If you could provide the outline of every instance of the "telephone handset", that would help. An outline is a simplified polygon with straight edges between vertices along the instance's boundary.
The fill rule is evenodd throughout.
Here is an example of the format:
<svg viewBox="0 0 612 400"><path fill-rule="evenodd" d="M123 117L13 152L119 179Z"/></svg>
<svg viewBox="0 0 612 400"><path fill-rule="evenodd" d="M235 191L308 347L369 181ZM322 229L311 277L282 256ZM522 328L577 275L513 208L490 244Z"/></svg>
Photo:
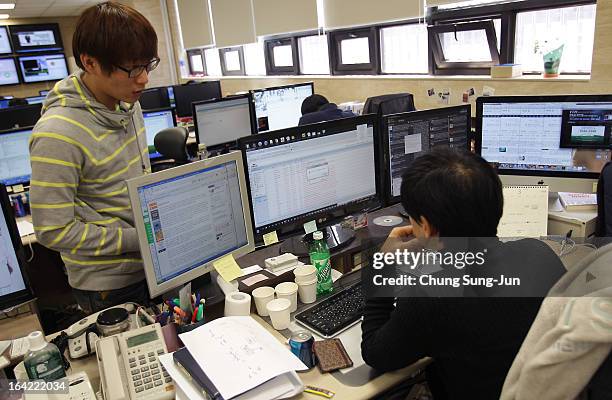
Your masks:
<svg viewBox="0 0 612 400"><path fill-rule="evenodd" d="M173 382L157 357L168 352L159 323L157 323L98 340L96 348L101 384L101 390L105 400L133 400L137 399L154 400L174 399L175 391Z"/></svg>

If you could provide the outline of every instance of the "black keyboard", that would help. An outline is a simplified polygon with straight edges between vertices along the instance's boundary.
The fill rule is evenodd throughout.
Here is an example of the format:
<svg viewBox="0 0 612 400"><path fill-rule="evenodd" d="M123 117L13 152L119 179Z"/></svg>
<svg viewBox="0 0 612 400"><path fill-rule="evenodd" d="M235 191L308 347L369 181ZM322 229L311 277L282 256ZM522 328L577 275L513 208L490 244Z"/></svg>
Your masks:
<svg viewBox="0 0 612 400"><path fill-rule="evenodd" d="M363 311L364 301L361 282L343 289L337 293L335 293L314 306L302 312L298 313L295 317L297 321L324 337L331 337L360 320Z"/></svg>

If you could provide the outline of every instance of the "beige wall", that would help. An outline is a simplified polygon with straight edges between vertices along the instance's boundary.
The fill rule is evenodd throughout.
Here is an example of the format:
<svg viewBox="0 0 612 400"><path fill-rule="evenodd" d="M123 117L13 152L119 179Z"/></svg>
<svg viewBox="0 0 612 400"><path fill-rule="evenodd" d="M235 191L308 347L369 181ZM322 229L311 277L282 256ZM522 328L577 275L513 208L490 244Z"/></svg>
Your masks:
<svg viewBox="0 0 612 400"><path fill-rule="evenodd" d="M414 94L417 107L421 109L444 106L439 104L436 97L427 97L427 89L434 88L437 92L447 88L451 90L451 105L462 103L462 92L474 87L477 95L482 95L483 86L489 86L495 89L495 95L579 94L588 93L612 93L612 42L609 38L612 34L612 1L599 0L597 6L597 14L592 74L589 80L564 79L534 79L492 80L488 77L468 78L440 78L424 77L420 78L358 77L299 77L295 78L273 77L251 78L222 78L222 89L224 94L251 89L270 86L314 80L316 92L324 95L336 103L355 100L364 101L367 97L386 93L409 92ZM476 96L470 98L473 105Z"/></svg>
<svg viewBox="0 0 612 400"><path fill-rule="evenodd" d="M36 24L41 23L58 23L64 47L64 52L67 58L71 58L73 54L72 51L72 39L77 19L77 17L56 17L52 18L39 18L17 19L7 20L0 23L2 25ZM0 95L12 95L16 97L38 96L40 90L47 90L53 87L54 82L24 84L9 86L0 86ZM69 69L73 68L74 64L69 61Z"/></svg>

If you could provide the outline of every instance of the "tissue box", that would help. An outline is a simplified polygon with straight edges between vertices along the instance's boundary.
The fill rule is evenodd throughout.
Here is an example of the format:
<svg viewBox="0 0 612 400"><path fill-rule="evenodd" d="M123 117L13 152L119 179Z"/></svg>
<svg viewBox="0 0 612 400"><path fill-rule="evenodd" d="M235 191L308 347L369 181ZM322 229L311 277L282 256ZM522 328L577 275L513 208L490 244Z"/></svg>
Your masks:
<svg viewBox="0 0 612 400"><path fill-rule="evenodd" d="M518 77L522 76L522 68L520 64L503 64L499 65L495 65L491 67L491 78L511 78Z"/></svg>

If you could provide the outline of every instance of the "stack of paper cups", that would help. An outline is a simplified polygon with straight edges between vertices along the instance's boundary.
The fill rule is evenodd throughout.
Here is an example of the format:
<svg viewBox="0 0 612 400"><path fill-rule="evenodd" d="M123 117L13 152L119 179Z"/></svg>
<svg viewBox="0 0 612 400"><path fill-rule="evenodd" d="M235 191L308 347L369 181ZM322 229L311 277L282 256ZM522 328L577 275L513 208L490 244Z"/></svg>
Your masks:
<svg viewBox="0 0 612 400"><path fill-rule="evenodd" d="M295 281L298 285L302 282L309 282L313 280L311 279L316 279L316 275L317 269L312 265L302 265L294 268Z"/></svg>
<svg viewBox="0 0 612 400"><path fill-rule="evenodd" d="M250 316L251 296L248 294L240 292L234 292L226 295L225 299L225 303L224 316Z"/></svg>
<svg viewBox="0 0 612 400"><path fill-rule="evenodd" d="M288 299L291 303L290 310L291 313L297 311L297 299L298 285L293 282L284 282L279 284L275 287L275 291L278 298L284 298Z"/></svg>

